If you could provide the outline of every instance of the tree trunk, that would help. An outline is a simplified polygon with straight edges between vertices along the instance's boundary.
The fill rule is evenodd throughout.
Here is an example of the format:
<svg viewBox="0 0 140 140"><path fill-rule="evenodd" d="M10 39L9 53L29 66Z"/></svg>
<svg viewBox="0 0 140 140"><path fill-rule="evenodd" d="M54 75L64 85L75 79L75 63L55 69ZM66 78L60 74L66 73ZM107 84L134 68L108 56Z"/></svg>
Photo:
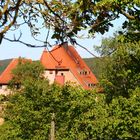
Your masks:
<svg viewBox="0 0 140 140"><path fill-rule="evenodd" d="M55 115L56 114L52 113L52 117L51 126L50 136L50 140L55 140Z"/></svg>

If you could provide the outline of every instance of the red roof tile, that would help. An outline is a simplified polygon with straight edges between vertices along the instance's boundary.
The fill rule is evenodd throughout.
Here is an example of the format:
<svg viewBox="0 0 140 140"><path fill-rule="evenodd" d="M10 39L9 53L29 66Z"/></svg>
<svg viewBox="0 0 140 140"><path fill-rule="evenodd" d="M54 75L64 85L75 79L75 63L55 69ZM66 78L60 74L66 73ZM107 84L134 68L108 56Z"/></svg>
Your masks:
<svg viewBox="0 0 140 140"><path fill-rule="evenodd" d="M55 46L50 52L44 51L41 58L41 62L45 67L45 68L49 69L54 68L59 65L60 66L65 67L70 69L70 70L78 81L79 81L80 85L82 85L82 87L86 89L90 89L91 88L87 85L91 83L92 83L97 85L98 81L95 76L91 71L84 61L82 59L73 46L68 46L66 47L58 45L59 46ZM88 82L87 80L88 78ZM89 81L90 83L88 83Z"/></svg>
<svg viewBox="0 0 140 140"><path fill-rule="evenodd" d="M52 58L51 52L44 50L40 60L43 65L46 69L55 69L55 67L57 64L57 63L53 57Z"/></svg>
<svg viewBox="0 0 140 140"><path fill-rule="evenodd" d="M82 59L73 46L66 46L57 45L51 50L53 51L48 51L44 50L40 60L43 65L46 69L68 69L72 72L74 76L82 87L86 89L90 89L89 84L97 84L98 82L98 81L95 76L91 71L84 61ZM8 84L9 82L12 78L12 71L17 65L19 61L19 59L13 59L7 67L0 76L0 84ZM58 77L56 80L57 81L61 83L63 83L63 79Z"/></svg>
<svg viewBox="0 0 140 140"><path fill-rule="evenodd" d="M19 59L17 58L15 59L13 59L7 67L0 76L0 84L8 84L12 78L12 70L18 65L19 61ZM25 59L25 61L32 61L28 59L29 60ZM24 60L24 59L23 58L23 60Z"/></svg>

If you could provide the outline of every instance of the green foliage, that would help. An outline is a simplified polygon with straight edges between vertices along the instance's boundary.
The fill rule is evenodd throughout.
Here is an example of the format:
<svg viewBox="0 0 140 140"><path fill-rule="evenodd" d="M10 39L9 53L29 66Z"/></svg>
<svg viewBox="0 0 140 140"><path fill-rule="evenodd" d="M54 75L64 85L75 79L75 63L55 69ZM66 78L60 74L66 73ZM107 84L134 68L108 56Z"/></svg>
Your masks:
<svg viewBox="0 0 140 140"><path fill-rule="evenodd" d="M10 85L11 87L15 87L16 84L18 88L21 87L26 80L27 78L27 80L30 79L37 79L43 77L44 68L43 67L40 63L41 62L35 61L37 62L31 62L28 60L20 59L18 64L16 68L12 70L14 71L12 71L13 77L11 81L10 80Z"/></svg>
<svg viewBox="0 0 140 140"><path fill-rule="evenodd" d="M86 1L80 0L69 0L61 1L53 0L49 1L43 0L35 0L31 1L27 0L19 0L16 2L13 0L7 1L9 2L2 1L0 4L1 11L0 15L1 23L0 30L1 28L0 37L0 43L4 35L11 27L17 29L22 26L21 22L28 26L33 36L35 37L40 34L42 29L53 29L52 38L56 39L62 43L66 41L70 41L74 43L76 35L82 30L85 29L88 31L89 35L94 36L95 33L99 33L103 34L109 31L110 27L114 26L112 22L116 19L120 18L123 14L126 18L125 22L122 24L122 28L126 30L126 31L131 38L137 31L139 36L140 10L140 4L139 0L131 0L133 1L125 0L122 1L118 0L93 0L95 1L87 0ZM9 20L6 18L11 16L9 15L14 15ZM128 32L131 28L131 32ZM48 34L46 31L46 36ZM43 41L46 42L46 40Z"/></svg>
<svg viewBox="0 0 140 140"><path fill-rule="evenodd" d="M7 113L4 115L6 115L5 120L9 122L10 119L10 124L12 124L12 126L17 127L21 130L19 131L17 131L17 133L14 139L19 138L24 139L28 139L33 138L31 139L36 139L37 137L41 139L45 139L45 137L48 137L49 129L49 125L47 125L50 121L51 115L51 111L48 107L47 109L48 103L46 100L48 100L48 98L46 98L46 94L49 94L49 88L48 81L40 81L36 80L36 81L30 79L30 80L26 82L24 86L25 90L21 93L18 93L13 96L10 100L10 102L7 106ZM44 83L39 83L42 82ZM46 92L45 90L46 88Z"/></svg>
<svg viewBox="0 0 140 140"><path fill-rule="evenodd" d="M107 64L108 60L108 58L106 57L99 57L97 58L84 58L84 60L88 66L95 75L99 81L102 80L102 74L103 74Z"/></svg>
<svg viewBox="0 0 140 140"><path fill-rule="evenodd" d="M55 31L54 35L51 37L56 38L59 40L63 40L62 36L69 39L69 38L74 37L75 34L78 34L78 32L84 29L86 29L90 35L95 35L93 34L97 32L103 34L109 31L110 27L113 27L112 21L119 18L121 14L122 15L126 17L126 21L122 24L122 28L127 30L128 29L133 28L133 34L139 26L139 14L140 10L139 9L140 5L139 1L131 1L125 0L121 1L117 0L97 0L93 1L89 0L88 1L78 0L72 1L68 0L67 2L60 2L52 1L51 4L53 11L58 13L58 15L54 14L54 16L58 18L57 21L60 21L54 25L56 25L54 29ZM67 30L62 32L62 28ZM49 15L49 11L48 10L47 15L48 16ZM60 19L62 18L63 20ZM68 19L67 21L65 20Z"/></svg>
<svg viewBox="0 0 140 140"><path fill-rule="evenodd" d="M84 91L84 90L69 86L65 85L62 90L63 104L60 114L60 115L62 118L59 117L59 122L61 119L60 125L58 131L59 136L58 139L65 139L69 140L78 139L84 140L85 139L90 139L98 137L96 135L97 128L94 127L97 126L100 124L105 125L103 124L105 123L102 124L103 120L102 115L106 116L107 112L102 107L104 106L103 95L98 95L90 91ZM97 134L98 136L99 134L99 133ZM63 110L63 114L62 112Z"/></svg>
<svg viewBox="0 0 140 140"><path fill-rule="evenodd" d="M21 138L15 137L19 134L20 130L17 125L15 128L14 125L9 124L11 123L5 122L4 125L0 126L0 139L3 140L11 140L15 139L18 140L22 140Z"/></svg>
<svg viewBox="0 0 140 140"><path fill-rule="evenodd" d="M17 93L10 98L5 114L5 122L6 122L16 129L16 134L7 134L9 138L12 137L15 139L47 139L49 135L50 131L51 117L52 113L55 113L56 131L56 139L71 139L78 138L85 139L87 136L85 129L89 129L90 125L93 125L92 119L95 117L99 119L100 114L104 114L101 108L103 105L99 105L100 106L100 113L96 110L94 105L99 104L99 102L96 102L96 94L85 91L78 87L77 88L67 85L62 88L58 86L54 85L49 85L47 81L43 79L33 80L29 79L24 85L24 90L20 91L20 93ZM1 140L4 136L1 135ZM100 101L102 98L97 99ZM91 111L90 107L92 109L92 113ZM93 132L89 132L88 136L89 134ZM2 128L1 132L4 129ZM72 135L69 134L72 133Z"/></svg>
<svg viewBox="0 0 140 140"><path fill-rule="evenodd" d="M140 101L139 97L140 89L138 88L133 92L134 94L128 99L121 96L118 98L114 98L108 105L106 102L105 95L96 94L91 91L87 91L83 90L79 87L73 87L69 85L65 85L64 87L60 87L56 85L49 85L47 80L41 79L39 80L30 80L26 82L24 90L21 92L16 94L10 98L5 114L5 123L0 128L0 139L5 140L6 138L11 139L40 139L44 140L49 139L51 123L52 119L51 118L53 112L55 115L55 135L56 139L61 140L71 140L78 139L82 140L89 139L121 139L119 140L128 139L138 139L140 136L140 111L139 109L140 105Z"/></svg>
<svg viewBox="0 0 140 140"><path fill-rule="evenodd" d="M130 95L133 90L135 90L136 87L139 87L140 77L140 71L139 67L140 63L140 51L139 42L137 43L129 43L121 44L124 46L120 46L114 54L111 65L112 70L110 74L112 73L112 78L110 75L110 79L112 82L114 87L112 88L121 95L121 93L126 97ZM113 63L114 62L116 63Z"/></svg>
<svg viewBox="0 0 140 140"><path fill-rule="evenodd" d="M42 78L42 66L37 63L22 63L18 65L14 72L16 78L20 77L20 81L22 86L21 90L15 90L13 95L8 96L8 100L4 114L5 123L0 126L0 140L14 140L12 139L20 140L35 140L39 139L43 140L50 139L50 132L52 119L52 115L55 115L54 119L55 125L55 138L58 140L75 140L79 139L81 140L104 139L108 139L127 140L132 139L136 140L140 138L140 89L138 81L134 79L139 77L139 71L135 62L130 59L130 54L137 58L139 53L139 49L137 45L132 46L128 44L124 44L126 48L119 47L119 50L115 51L111 58L110 62L114 62L109 65L110 69L109 69L112 75L109 74L110 85L110 89L107 82L105 92L113 94L113 93L120 96L114 96L110 102L106 102L106 98L108 97L108 94L100 94L90 90L84 90L78 86L74 86L67 84L63 86L56 85L54 84L50 85L47 79ZM123 87L119 87L119 84L123 84L119 80L121 73L123 80L125 75L123 72L125 69L126 73L127 86L129 93L129 98L124 97L125 93ZM127 76L127 71L129 67L133 71L132 75L128 70L128 75L132 76L131 80ZM118 82L113 79L118 78L119 83ZM114 90L117 87L118 90ZM131 82L134 84L132 86ZM116 85L118 84L118 88Z"/></svg>
<svg viewBox="0 0 140 140"><path fill-rule="evenodd" d="M103 75L102 82L105 90L108 94L108 96L110 99L114 96L119 96L121 95L125 97L129 97L135 88L139 87L140 77L140 72L139 68L140 62L140 48L139 46L140 42L135 42L137 41L131 42L121 42L120 39L122 37L118 36L114 36L116 37L107 39L109 38L104 39L101 46L97 47L97 48L99 51L103 56L108 58L105 64L105 68L103 72L104 77Z"/></svg>
<svg viewBox="0 0 140 140"><path fill-rule="evenodd" d="M101 56L106 57L113 54L113 52L117 51L116 50L121 44L118 40L117 38L120 38L115 34L114 33L114 37L104 38L103 37L101 46L95 46L95 49Z"/></svg>
<svg viewBox="0 0 140 140"><path fill-rule="evenodd" d="M140 102L140 88L135 88L137 89L133 91L133 95L128 99L125 98L121 96L113 99L111 104L109 106L109 113L108 122L109 120L108 128L106 128L110 130L110 134L112 138L113 137L119 139L139 139L140 137Z"/></svg>

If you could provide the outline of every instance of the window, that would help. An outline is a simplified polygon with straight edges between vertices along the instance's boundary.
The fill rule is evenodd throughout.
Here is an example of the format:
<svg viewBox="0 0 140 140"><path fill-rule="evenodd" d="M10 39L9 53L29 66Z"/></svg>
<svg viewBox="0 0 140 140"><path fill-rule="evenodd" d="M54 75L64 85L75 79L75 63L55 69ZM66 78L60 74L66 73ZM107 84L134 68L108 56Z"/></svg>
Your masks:
<svg viewBox="0 0 140 140"><path fill-rule="evenodd" d="M87 75L87 71L85 71L84 74Z"/></svg>
<svg viewBox="0 0 140 140"><path fill-rule="evenodd" d="M81 75L87 75L87 71L83 70L78 73Z"/></svg>
<svg viewBox="0 0 140 140"><path fill-rule="evenodd" d="M95 86L93 85L95 84L91 83L91 87Z"/></svg>
<svg viewBox="0 0 140 140"><path fill-rule="evenodd" d="M2 89L2 85L0 85L0 89Z"/></svg>
<svg viewBox="0 0 140 140"><path fill-rule="evenodd" d="M65 75L63 74L65 73L61 73L61 76Z"/></svg>
<svg viewBox="0 0 140 140"><path fill-rule="evenodd" d="M89 83L88 86L89 87L94 87L94 84L93 83Z"/></svg>
<svg viewBox="0 0 140 140"><path fill-rule="evenodd" d="M17 90L21 88L21 85L20 84L16 84L15 87Z"/></svg>
<svg viewBox="0 0 140 140"><path fill-rule="evenodd" d="M88 87L91 87L91 84L89 82Z"/></svg>
<svg viewBox="0 0 140 140"><path fill-rule="evenodd" d="M53 71L49 71L49 74L53 74Z"/></svg>

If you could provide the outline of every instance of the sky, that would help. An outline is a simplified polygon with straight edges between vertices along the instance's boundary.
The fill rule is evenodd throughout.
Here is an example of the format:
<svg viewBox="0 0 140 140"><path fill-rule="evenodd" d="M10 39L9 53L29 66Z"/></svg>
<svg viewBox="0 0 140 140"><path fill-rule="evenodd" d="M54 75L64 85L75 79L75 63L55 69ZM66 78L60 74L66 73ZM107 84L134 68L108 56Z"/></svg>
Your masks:
<svg viewBox="0 0 140 140"><path fill-rule="evenodd" d="M1 45L0 43L0 60L8 59L12 58L16 58L20 57L29 58L35 60L39 60L44 49L45 48L31 48L24 45L20 43L15 43L4 40L3 40ZM105 35L97 34L96 33L95 38L91 39L78 39L77 42L88 49L89 50L93 53L93 54L98 55L95 51L93 46L100 45L101 45L101 42L102 38L109 37L113 36L113 34L118 28L119 30L120 25L124 19L123 17L113 22L114 26L115 27L111 28L109 32L104 34ZM22 36L21 40L25 42L27 42L36 45L43 45L39 42L35 41L31 36L29 31L26 26L24 27L22 27ZM75 46L76 49L83 59L84 58L87 58L94 57L88 53L88 52L81 48L77 46ZM14 34L18 37L20 33L19 32L19 31L20 30L12 32L10 30L6 35L6 37L11 38L13 38ZM43 31L42 34L38 38L42 40L44 36L43 35ZM54 44L54 42L52 39L48 39L49 42Z"/></svg>

